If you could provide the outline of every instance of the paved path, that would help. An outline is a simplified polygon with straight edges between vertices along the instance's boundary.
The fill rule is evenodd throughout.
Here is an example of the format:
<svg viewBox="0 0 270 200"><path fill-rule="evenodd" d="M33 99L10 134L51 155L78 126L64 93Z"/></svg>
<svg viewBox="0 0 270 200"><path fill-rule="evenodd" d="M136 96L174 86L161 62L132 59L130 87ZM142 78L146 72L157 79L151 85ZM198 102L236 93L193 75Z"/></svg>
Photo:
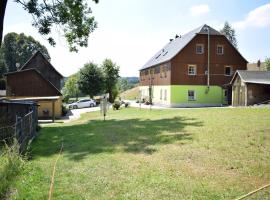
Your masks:
<svg viewBox="0 0 270 200"><path fill-rule="evenodd" d="M61 120L63 120L65 124L66 123L67 123L73 120L75 120L79 118L80 118L81 114L86 113L97 111L101 110L100 109L100 108L98 105L97 107L85 108L77 109L73 109L69 111L68 115L62 118Z"/></svg>
<svg viewBox="0 0 270 200"><path fill-rule="evenodd" d="M193 107L188 108L190 107L174 108L168 107L156 105L146 105L142 103L140 106L140 104L135 102L135 101L128 100L124 100L125 102L129 102L131 107L141 108L139 107L142 106L140 107L146 109L150 109L151 106L151 109L204 109L208 108L206 109L213 108L232 108L232 106L228 106L212 107L197 107L191 108Z"/></svg>

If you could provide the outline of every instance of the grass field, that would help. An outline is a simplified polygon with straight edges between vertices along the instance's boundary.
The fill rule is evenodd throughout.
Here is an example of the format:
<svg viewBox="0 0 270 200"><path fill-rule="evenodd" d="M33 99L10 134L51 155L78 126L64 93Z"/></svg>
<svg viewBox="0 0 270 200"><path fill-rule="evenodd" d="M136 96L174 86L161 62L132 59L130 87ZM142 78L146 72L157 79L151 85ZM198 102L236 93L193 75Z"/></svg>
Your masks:
<svg viewBox="0 0 270 200"><path fill-rule="evenodd" d="M139 97L139 86L138 86L136 87L135 87L129 90L125 91L124 92L120 94L121 98L127 100L134 100Z"/></svg>
<svg viewBox="0 0 270 200"><path fill-rule="evenodd" d="M64 145L63 152L57 165L53 195L54 199L171 199L233 199L270 182L270 109L240 108L183 109L179 110L141 110L133 108L129 108L118 111L110 111L106 122L103 122L99 112L85 114L80 120L69 124L55 124L43 127L39 136L32 144L32 148L30 152L31 158L27 163L22 176L14 182L12 193L13 199L47 199L53 165L59 151L62 141ZM270 199L270 189L267 189L248 199Z"/></svg>

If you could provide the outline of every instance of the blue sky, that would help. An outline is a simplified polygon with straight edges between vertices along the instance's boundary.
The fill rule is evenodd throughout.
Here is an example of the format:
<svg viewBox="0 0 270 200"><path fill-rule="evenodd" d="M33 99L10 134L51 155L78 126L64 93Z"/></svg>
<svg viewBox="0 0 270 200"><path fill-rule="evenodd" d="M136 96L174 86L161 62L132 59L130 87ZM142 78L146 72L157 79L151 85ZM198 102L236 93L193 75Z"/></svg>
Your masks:
<svg viewBox="0 0 270 200"><path fill-rule="evenodd" d="M93 13L98 23L98 27L89 38L89 47L80 49L79 53L70 53L60 30L54 30L52 34L56 38L57 46L52 48L48 43L31 25L32 18L24 11L20 5L10 0L7 6L4 29L4 34L12 31L18 33L23 32L34 37L47 47L52 59L52 63L63 75L67 76L78 71L86 62L91 61L96 63L100 63L106 58L110 58L120 66L120 70L121 76L138 76L138 69L157 51L164 46L167 42L177 34L181 35L206 23L219 31L226 20L233 25L236 31L239 49L241 53L249 62L253 62L259 59L263 60L267 57L270 57L270 1L260 0L230 0L224 1L210 0L206 1L192 0L187 1L173 0L102 0L96 5L90 0L88 4L92 7Z"/></svg>

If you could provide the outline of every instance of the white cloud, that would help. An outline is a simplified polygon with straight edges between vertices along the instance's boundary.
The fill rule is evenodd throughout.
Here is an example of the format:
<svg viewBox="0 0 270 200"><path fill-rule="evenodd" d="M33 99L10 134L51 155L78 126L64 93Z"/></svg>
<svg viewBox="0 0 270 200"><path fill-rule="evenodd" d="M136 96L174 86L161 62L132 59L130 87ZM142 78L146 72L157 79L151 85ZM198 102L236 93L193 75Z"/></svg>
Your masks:
<svg viewBox="0 0 270 200"><path fill-rule="evenodd" d="M198 16L206 14L210 12L210 9L208 5L206 4L201 4L199 5L195 5L190 8L191 15L194 16Z"/></svg>
<svg viewBox="0 0 270 200"><path fill-rule="evenodd" d="M268 3L253 10L249 12L245 19L244 20L233 23L233 25L235 28L244 29L248 27L261 27L261 28L270 26L270 3Z"/></svg>

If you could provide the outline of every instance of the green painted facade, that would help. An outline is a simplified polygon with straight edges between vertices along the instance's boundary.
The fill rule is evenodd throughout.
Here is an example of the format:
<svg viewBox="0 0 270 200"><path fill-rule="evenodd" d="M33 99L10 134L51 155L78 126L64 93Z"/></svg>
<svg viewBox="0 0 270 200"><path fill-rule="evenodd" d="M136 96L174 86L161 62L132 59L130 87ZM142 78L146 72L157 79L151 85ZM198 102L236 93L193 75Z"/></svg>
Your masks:
<svg viewBox="0 0 270 200"><path fill-rule="evenodd" d="M225 100L225 91L219 86L212 86L208 87L204 85L171 85L171 104L173 105L182 104L186 104L190 105L195 104L209 105L220 104L228 104ZM191 100L193 101L188 100L188 91L190 90L194 90L195 94L196 100Z"/></svg>

